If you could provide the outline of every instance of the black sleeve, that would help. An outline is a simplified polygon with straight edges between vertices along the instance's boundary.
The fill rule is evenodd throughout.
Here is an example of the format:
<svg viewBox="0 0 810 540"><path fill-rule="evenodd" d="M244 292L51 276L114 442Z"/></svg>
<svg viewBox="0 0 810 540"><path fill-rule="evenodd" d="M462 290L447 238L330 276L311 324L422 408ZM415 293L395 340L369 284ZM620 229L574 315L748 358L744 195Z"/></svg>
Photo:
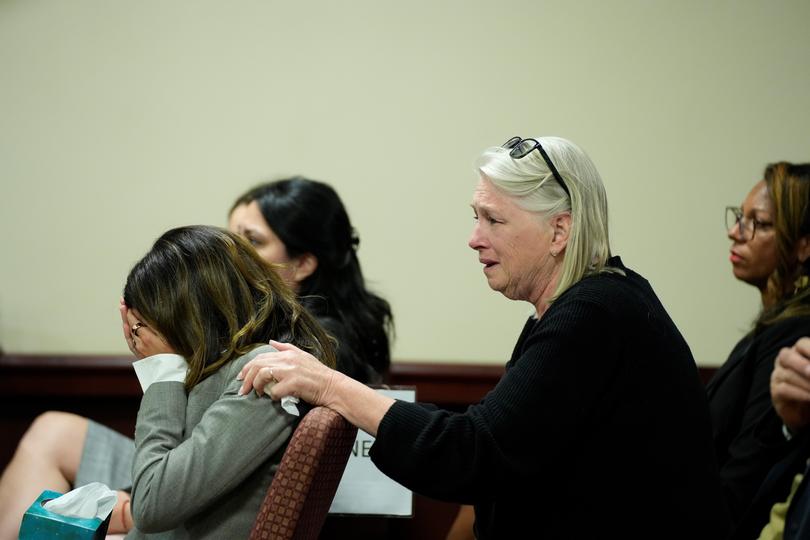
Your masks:
<svg viewBox="0 0 810 540"><path fill-rule="evenodd" d="M522 346L522 351L493 390L480 402L460 414L440 410L430 411L417 404L397 402L383 418L370 456L384 473L415 491L434 498L464 502L473 502L523 483L526 477L558 470L560 460L577 441L577 432L596 408L620 356L615 337L610 335L610 316L599 307L582 300L567 303L566 309L549 309Z"/></svg>
<svg viewBox="0 0 810 540"><path fill-rule="evenodd" d="M756 349L750 353L755 355L751 384L746 395L739 429L729 445L726 459L721 466L720 473L730 513L735 521L740 520L757 490L770 469L788 450L790 446L781 432L781 422L772 406L770 391L770 378L776 357L781 348L792 346L798 338L810 331L804 324L797 320L784 323L766 330L756 340Z"/></svg>

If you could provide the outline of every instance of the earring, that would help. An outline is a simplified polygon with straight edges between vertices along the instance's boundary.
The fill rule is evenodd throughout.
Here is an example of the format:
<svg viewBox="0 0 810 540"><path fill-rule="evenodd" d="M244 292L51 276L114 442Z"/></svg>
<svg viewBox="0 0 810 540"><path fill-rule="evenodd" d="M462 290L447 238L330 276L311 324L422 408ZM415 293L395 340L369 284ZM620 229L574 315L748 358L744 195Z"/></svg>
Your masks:
<svg viewBox="0 0 810 540"><path fill-rule="evenodd" d="M558 253L555 251L551 251L550 253L552 257L556 257Z"/></svg>

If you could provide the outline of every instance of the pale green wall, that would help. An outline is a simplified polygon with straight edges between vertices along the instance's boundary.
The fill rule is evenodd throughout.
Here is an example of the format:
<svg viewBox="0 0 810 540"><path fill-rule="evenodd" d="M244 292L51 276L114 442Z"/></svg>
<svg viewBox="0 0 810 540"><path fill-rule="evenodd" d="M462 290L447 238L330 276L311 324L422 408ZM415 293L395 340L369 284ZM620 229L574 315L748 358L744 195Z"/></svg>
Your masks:
<svg viewBox="0 0 810 540"><path fill-rule="evenodd" d="M164 229L188 223L223 224L232 198L259 180L297 172L332 182L343 196L362 238L360 256L369 280L391 301L397 320L396 359L504 362L529 309L489 291L474 253L465 245L472 222L469 204L476 177L471 164L482 149L514 135L562 135L584 146L601 170L608 190L614 251L650 279L703 365L719 364L756 314L758 295L731 277L722 207L740 202L767 162L782 159L810 162L810 2L478 1L217 2L4 0L0 2L0 224L3 239L0 269L0 344L9 352L125 353L115 309L126 272Z"/></svg>

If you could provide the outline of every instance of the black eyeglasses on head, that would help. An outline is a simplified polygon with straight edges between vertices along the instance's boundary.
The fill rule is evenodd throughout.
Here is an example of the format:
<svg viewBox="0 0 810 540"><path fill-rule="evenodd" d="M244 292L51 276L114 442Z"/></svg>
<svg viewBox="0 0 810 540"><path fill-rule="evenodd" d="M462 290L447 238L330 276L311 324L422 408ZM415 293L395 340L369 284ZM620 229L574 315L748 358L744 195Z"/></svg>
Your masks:
<svg viewBox="0 0 810 540"><path fill-rule="evenodd" d="M502 148L511 149L509 155L515 159L520 159L526 156L532 151L537 149L545 161L552 173L552 174L570 199L570 192L562 177L539 141L532 138L522 139L519 135L511 138L502 145Z"/></svg>

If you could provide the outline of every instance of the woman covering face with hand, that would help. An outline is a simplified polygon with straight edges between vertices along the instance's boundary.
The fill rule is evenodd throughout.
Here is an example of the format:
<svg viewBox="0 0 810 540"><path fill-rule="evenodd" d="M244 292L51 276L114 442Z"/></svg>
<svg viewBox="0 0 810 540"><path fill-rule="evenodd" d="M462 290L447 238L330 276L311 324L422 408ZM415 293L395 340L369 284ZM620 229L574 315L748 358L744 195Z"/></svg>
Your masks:
<svg viewBox="0 0 810 540"><path fill-rule="evenodd" d="M471 201L475 222L469 245L475 250L490 288L513 300L529 302L536 312L525 324L502 379L484 399L461 414L390 399L321 364L313 356L292 344L272 343L279 351L260 355L242 368L243 393L275 381L271 396L297 395L314 404L327 405L376 438L370 454L376 465L391 478L429 497L475 506L477 539L536 537L541 538L722 538L727 526L712 448L708 408L689 349L647 281L610 255L605 190L595 166L581 149L565 139L549 137L538 139L511 138L504 146L487 149L478 161L479 180Z"/></svg>
<svg viewBox="0 0 810 540"><path fill-rule="evenodd" d="M359 241L340 198L328 184L299 177L263 183L240 196L229 213L228 228L248 240L264 260L271 263L297 294L300 301L336 341L338 369L361 382L381 382L390 365L389 334L393 325L388 302L367 290L357 255ZM133 440L82 416L59 412L47 412L38 417L23 438L14 457L0 480L0 502L7 511L0 513L0 539L15 538L24 511L43 489L48 488L62 492L98 480L119 491L119 503L113 512L110 528L111 532L127 531L132 522L126 503L132 483ZM130 348L137 357L149 356L165 346L153 333L142 331L138 325L144 323L136 309L124 314L123 330Z"/></svg>
<svg viewBox="0 0 810 540"><path fill-rule="evenodd" d="M144 392L136 423L131 510L134 526L127 538L140 538L146 533L162 532L167 538L247 538L297 418L256 395L238 397L239 384L233 379L243 365L261 351L273 350L262 343L270 336L280 336L323 358L326 365L335 366L331 342L312 316L297 303L294 293L246 241L227 231L210 227L185 227L166 232L130 273L125 287L123 314L131 324L133 348L142 356L148 348L151 355L133 364ZM253 424L260 422L268 428L256 434Z"/></svg>

